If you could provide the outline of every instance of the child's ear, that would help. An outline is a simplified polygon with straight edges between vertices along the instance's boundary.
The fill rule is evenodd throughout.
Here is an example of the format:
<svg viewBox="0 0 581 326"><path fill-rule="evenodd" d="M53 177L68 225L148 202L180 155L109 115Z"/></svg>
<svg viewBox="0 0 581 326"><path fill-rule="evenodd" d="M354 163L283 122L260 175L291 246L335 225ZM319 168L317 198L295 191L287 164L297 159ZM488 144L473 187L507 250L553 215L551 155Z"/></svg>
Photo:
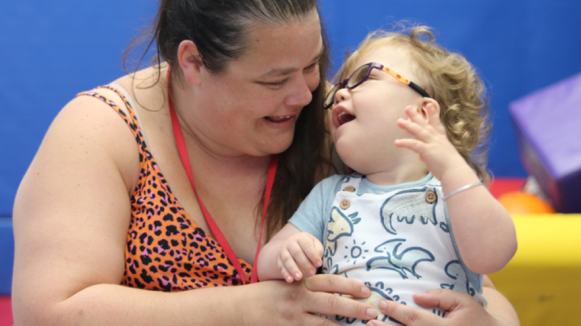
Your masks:
<svg viewBox="0 0 581 326"><path fill-rule="evenodd" d="M185 40L180 43L178 49L177 58L181 69L186 80L192 85L200 85L202 81L201 74L202 69L204 66L201 55L198 50L196 45L190 40Z"/></svg>
<svg viewBox="0 0 581 326"><path fill-rule="evenodd" d="M432 114L436 114L438 117L440 113L440 107L437 101L431 98L424 98L422 101L421 107L418 108L419 113L421 113L425 119L426 118L429 123L430 115L429 113L428 115L428 107L430 107L430 110L434 110Z"/></svg>

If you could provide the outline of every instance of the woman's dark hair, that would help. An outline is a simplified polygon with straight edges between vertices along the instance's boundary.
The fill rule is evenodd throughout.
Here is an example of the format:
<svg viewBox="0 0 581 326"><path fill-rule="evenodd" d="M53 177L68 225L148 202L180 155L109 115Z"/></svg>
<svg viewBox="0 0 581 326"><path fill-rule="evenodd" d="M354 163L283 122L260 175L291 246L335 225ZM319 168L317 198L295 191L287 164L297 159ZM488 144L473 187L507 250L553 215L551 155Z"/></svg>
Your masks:
<svg viewBox="0 0 581 326"><path fill-rule="evenodd" d="M230 62L241 57L250 45L247 37L252 27L258 24L283 24L295 19L300 19L319 12L316 0L162 0L155 21L155 25L149 36L149 42L139 62L155 42L158 55L154 59L159 67L162 60L172 66L172 75L180 71L177 62L177 51L180 43L184 40L191 40L196 44L204 66L213 73L223 72ZM312 93L313 99L302 111L296 123L294 138L289 148L279 155L279 164L270 202L266 227L267 239L290 218L318 180L332 172L328 154L325 114L322 105L325 93L326 73L329 61L327 39L321 22L324 51L319 60L320 82L319 87ZM124 53L124 60L135 43L144 40L136 38ZM262 207L262 202L256 208Z"/></svg>

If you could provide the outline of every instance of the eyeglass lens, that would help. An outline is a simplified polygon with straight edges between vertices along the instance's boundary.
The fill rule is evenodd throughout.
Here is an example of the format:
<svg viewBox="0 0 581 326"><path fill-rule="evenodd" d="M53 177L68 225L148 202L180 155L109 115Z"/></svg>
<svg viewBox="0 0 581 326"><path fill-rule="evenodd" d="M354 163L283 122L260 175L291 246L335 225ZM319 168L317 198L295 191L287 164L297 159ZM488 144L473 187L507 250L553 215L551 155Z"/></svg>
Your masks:
<svg viewBox="0 0 581 326"><path fill-rule="evenodd" d="M335 85L331 88L331 89L327 94L324 103L324 108L327 109L328 109L333 105L335 96L337 91L340 89L341 85L340 83Z"/></svg>
<svg viewBox="0 0 581 326"><path fill-rule="evenodd" d="M349 79L347 83L347 88L353 88L364 82L367 79L370 72L370 66L371 65L367 64L358 68L352 75Z"/></svg>
<svg viewBox="0 0 581 326"><path fill-rule="evenodd" d="M330 108L333 104L337 91L344 87L351 89L357 86L365 81L368 77L370 73L371 67L369 63L358 68L349 78L346 82L346 86L342 84L344 83L340 83L336 85L330 90L325 99L324 105L326 109Z"/></svg>

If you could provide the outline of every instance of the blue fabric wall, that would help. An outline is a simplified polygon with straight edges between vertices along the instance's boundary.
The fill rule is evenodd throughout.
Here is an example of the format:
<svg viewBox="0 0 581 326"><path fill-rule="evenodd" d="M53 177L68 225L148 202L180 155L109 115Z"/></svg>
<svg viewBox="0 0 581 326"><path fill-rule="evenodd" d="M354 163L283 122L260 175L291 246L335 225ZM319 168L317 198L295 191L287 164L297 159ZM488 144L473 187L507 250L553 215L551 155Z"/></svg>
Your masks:
<svg viewBox="0 0 581 326"><path fill-rule="evenodd" d="M574 0L499 0L477 1L453 0L320 0L322 12L330 38L335 68L339 66L346 50L355 47L369 31L382 27L389 28L393 22L404 19L434 27L441 44L466 56L479 70L489 88L494 121L489 168L498 176L526 176L519 160L508 110L509 102L581 71L581 43L579 38L581 2ZM56 114L76 93L110 81L122 75L121 54L134 34L149 22L156 10L157 0L134 1L92 0L79 1L65 0L49 1L0 1L0 110L0 216L11 216L13 200L18 185L39 146L43 136Z"/></svg>
<svg viewBox="0 0 581 326"><path fill-rule="evenodd" d="M13 270L14 252L14 239L12 227L12 219L9 217L0 217L0 296L5 295L9 295L11 292Z"/></svg>

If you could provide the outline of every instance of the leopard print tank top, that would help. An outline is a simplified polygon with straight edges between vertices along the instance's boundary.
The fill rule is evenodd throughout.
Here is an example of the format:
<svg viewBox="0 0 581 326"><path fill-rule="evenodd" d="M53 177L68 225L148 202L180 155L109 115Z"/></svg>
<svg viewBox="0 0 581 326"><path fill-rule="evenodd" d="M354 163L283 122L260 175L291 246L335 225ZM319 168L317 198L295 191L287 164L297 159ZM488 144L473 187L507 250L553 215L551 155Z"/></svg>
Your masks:
<svg viewBox="0 0 581 326"><path fill-rule="evenodd" d="M206 234L187 213L177 200L148 148L130 101L122 92L112 86L100 86L118 94L123 101L127 114L113 101L95 92L83 92L76 96L92 96L102 101L115 110L128 125L136 141L139 150L140 172L138 182L131 196L131 218L126 240L125 257L125 270L121 284L129 287L172 292L198 288L237 285L242 284L241 279L218 242ZM251 265L240 258L246 282L250 284Z"/></svg>

